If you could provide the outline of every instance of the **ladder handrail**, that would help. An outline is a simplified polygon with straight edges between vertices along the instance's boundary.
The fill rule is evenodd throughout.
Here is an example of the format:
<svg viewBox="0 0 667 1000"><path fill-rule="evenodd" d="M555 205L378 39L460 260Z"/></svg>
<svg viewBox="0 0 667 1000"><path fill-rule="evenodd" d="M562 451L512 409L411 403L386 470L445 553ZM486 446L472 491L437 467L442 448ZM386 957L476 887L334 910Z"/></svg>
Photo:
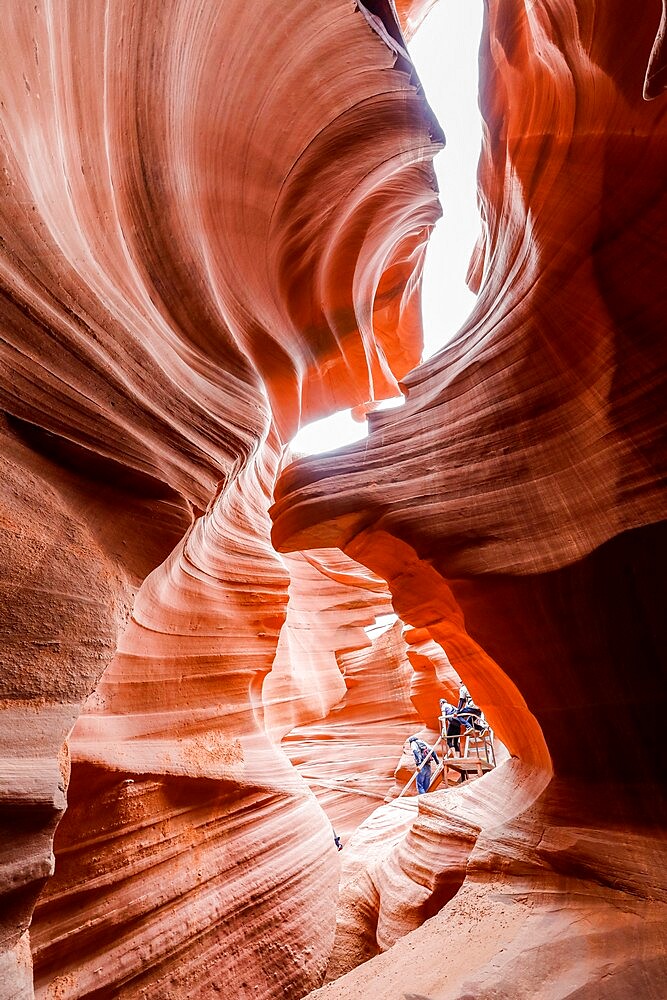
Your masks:
<svg viewBox="0 0 667 1000"><path fill-rule="evenodd" d="M482 759L480 752L480 741L483 747L485 760L494 767L496 766L494 743L494 734L493 729L487 724L485 730L481 731L470 730L461 736L465 736L465 755L467 756L471 741L474 741L473 748L478 759Z"/></svg>
<svg viewBox="0 0 667 1000"><path fill-rule="evenodd" d="M445 770L446 766L446 757L443 757L442 761L438 765L431 778L429 785L429 791L434 784L439 775Z"/></svg>

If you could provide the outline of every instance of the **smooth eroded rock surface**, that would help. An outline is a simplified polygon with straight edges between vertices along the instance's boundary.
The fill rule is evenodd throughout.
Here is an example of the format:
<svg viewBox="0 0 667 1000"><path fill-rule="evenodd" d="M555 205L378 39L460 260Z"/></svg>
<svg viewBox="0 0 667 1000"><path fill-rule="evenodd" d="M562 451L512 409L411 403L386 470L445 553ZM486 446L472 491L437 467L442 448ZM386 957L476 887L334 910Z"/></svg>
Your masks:
<svg viewBox="0 0 667 1000"><path fill-rule="evenodd" d="M386 9L375 20L348 0L328 4L290 3L277 14L258 1L30 5L11 0L3 9L3 62L0 71L0 132L3 151L0 210L0 405L3 411L3 571L3 646L2 831L8 859L2 878L7 996L32 996L31 945L38 996L207 996L219 990L253 998L301 994L321 981L333 940L339 867L327 816L277 743L286 730L320 717L345 693L335 656L368 643L362 626L374 622L375 598L332 628L309 672L295 656L288 613L291 570L270 545L268 508L285 447L301 423L340 408L398 394L397 382L418 362L421 350L420 277L427 237L440 212L431 160L443 140ZM301 676L287 699L279 693L289 672ZM34 899L49 878L35 914Z"/></svg>
<svg viewBox="0 0 667 1000"><path fill-rule="evenodd" d="M444 141L404 47L431 6L430 0L293 0L274 9L259 0L150 0L76 4L6 0L0 73L0 518L2 553L0 683L0 995L6 999L279 998L330 997L657 999L667 995L664 772L664 443L666 138L664 4L582 0L494 0L486 5L480 86L485 132L478 178L483 231L468 273L478 304L453 343L421 367L420 281L427 240L440 211L431 160ZM408 772L400 750L409 732L436 733L438 697L454 698L459 677L468 684L512 758L467 786L393 800ZM302 424L346 406L361 414L403 390L406 406L372 416L368 441L321 457L291 461L287 445ZM400 621L374 638L375 618L392 612ZM342 854L334 849L332 822L345 834Z"/></svg>
<svg viewBox="0 0 667 1000"><path fill-rule="evenodd" d="M664 340L667 126L664 105L643 100L644 75L658 79L660 6L656 1L637 19L624 4L598 5L567 0L525 5L508 0L488 6L481 52L481 104L487 130L479 173L484 235L471 265L470 280L479 291L476 308L452 344L403 380L409 396L401 410L372 416L369 442L346 448L343 456L304 459L288 468L279 482L273 536L278 549L303 548L322 535L387 580L397 614L442 645L455 669L471 686L508 750L543 778L531 805L508 783L507 808L515 815L494 828L490 816L475 819L482 831L469 857L457 861L463 887L434 920L383 956L320 993L326 997L416 995L443 998L471 996L661 996L666 987L665 913L653 866L665 848L664 745L651 721L665 712L665 633L659 597L664 556ZM374 913L388 918L374 928L377 947L397 939L397 912L408 930L420 888L436 893L446 849L431 856L415 843L419 822L374 878ZM444 842L453 845L446 804L439 828ZM359 933L368 934L368 913L356 906ZM499 772L474 785L492 789Z"/></svg>

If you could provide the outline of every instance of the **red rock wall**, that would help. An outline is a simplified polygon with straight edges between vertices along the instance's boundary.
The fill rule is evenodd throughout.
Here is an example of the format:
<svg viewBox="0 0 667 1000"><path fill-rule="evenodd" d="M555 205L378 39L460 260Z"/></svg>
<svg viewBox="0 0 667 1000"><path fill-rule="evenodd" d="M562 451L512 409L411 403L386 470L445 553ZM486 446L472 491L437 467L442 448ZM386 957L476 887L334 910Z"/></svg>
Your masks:
<svg viewBox="0 0 667 1000"><path fill-rule="evenodd" d="M633 29L631 48L623 48L630 16L621 5L605 13L561 0L536 8L501 2L490 9L483 46L483 106L488 132L480 174L486 237L478 262L481 288L476 310L454 344L405 379L410 399L399 411L370 417L376 432L363 447L349 448L343 461L325 457L295 464L282 477L274 537L280 546L306 545L310 534L330 533L348 552L390 580L394 601L406 619L437 634L464 679L482 651L492 654L539 711L542 727L583 730L594 701L610 733L621 732L622 707L638 699L619 678L636 641L643 654L631 654L655 703L655 629L640 630L633 603L652 613L650 596L633 583L620 607L628 580L650 577L663 509L658 472L661 421L657 398L664 351L659 325L665 299L660 241L664 213L665 117L662 105L642 100L642 81L659 17L658 6ZM499 671L489 665L487 705L511 746L539 763L541 750L517 732L521 697L506 691ZM547 663L558 662L559 678L549 696L543 682ZM604 708L599 699L600 678L613 662L618 681L608 681ZM549 739L549 753L568 759L570 739ZM635 622L642 638L620 640L619 631ZM337 502L321 503L324 485ZM409 481L414 502L403 498ZM549 609L562 602L563 616ZM356 458L358 475L347 472Z"/></svg>
<svg viewBox="0 0 667 1000"><path fill-rule="evenodd" d="M660 402L664 378L666 126L664 105L642 99L644 80L661 13L657 1L638 13L619 3L601 5L563 0L526 5L508 1L489 4L481 53L481 99L487 131L479 176L485 234L470 273L480 292L476 309L452 345L406 378L407 406L373 417L369 442L346 449L345 459L315 458L289 467L280 481L273 539L279 548L304 547L323 534L388 581L397 613L442 644L455 668L471 686L509 750L543 777L512 819L476 814L479 836L467 862L455 862L469 877L432 929L316 995L393 997L400 987L430 996L525 995L661 995L666 987L664 890L654 866L665 850L664 749L647 719L664 713L664 627L659 602L664 555L664 422ZM415 854L436 884L448 863L413 840L396 849L385 886L375 886L374 909L399 912L408 882L425 884L415 873ZM401 916L403 931L415 926L414 911ZM497 775L511 801L515 782ZM590 928L572 957L584 918ZM359 925L365 934L369 918L360 906Z"/></svg>
<svg viewBox="0 0 667 1000"><path fill-rule="evenodd" d="M338 867L327 818L274 741L273 727L313 717L314 707L264 727L263 686L272 669L288 603L289 573L268 542L267 509L283 448L303 420L397 392L397 382L420 358L419 279L427 237L439 211L430 162L442 138L405 60L350 2L290 4L275 18L261 2L26 5L12 0L3 8L4 58L0 71L0 128L3 150L0 267L0 405L3 410L5 619L11 636L1 674L8 735L3 738L3 840L10 862L0 882L6 903L0 980L12 996L32 996L28 927L36 894L53 869L52 836L68 795L69 809L56 835L56 867L30 927L38 996L208 996L223 983L241 997L303 992L320 981L333 940ZM69 788L68 735L87 696L85 711L70 740L74 763ZM355 626L342 645L354 649L360 627Z"/></svg>
<svg viewBox="0 0 667 1000"><path fill-rule="evenodd" d="M393 613L385 582L337 550L312 550L307 553L288 556L283 560L289 573L288 605L271 671L265 679L260 693L265 728L277 743L297 727L321 720L345 697L347 686L343 654L359 651L363 654L372 647L365 628L374 626L376 616Z"/></svg>
<svg viewBox="0 0 667 1000"><path fill-rule="evenodd" d="M326 996L395 996L398 967L409 968L406 988L438 996L534 994L548 969L551 994L620 997L665 994L664 751L653 719L664 715L662 420L666 123L662 92L664 43L659 3L494 0L488 7L482 51L482 110L488 127L479 175L484 234L470 270L479 305L453 345L411 375L420 353L419 282L426 240L438 213L430 161L442 138L407 62L388 2L289 3L277 16L258 1L34 5L5 3L0 92L3 197L0 201L0 393L3 475L2 813L3 867L0 980L7 996L26 998L39 997L208 997L222 988L241 997L300 995L321 982L333 945L338 865L325 812L276 743L287 729L315 724L342 696L340 665L354 673L363 658L362 621L379 599L372 586L339 611L345 635L326 624L322 651L307 647L317 684L291 655L303 610L295 597L304 563L292 560L294 604L289 623L290 570L270 545L268 512L284 446L305 419L408 389L406 407L374 418L369 444L292 466L281 476L273 538L280 551L339 548L387 584L397 613L443 648L516 758L472 790L428 803L405 839L375 823L384 868L363 877L347 926L365 909L355 953L334 958L339 972L397 940L394 948L325 990ZM381 677L402 724L409 717L403 660ZM406 30L413 30L429 3L399 4ZM325 585L312 619L324 624L333 594ZM415 702L428 711L436 692L419 682ZM372 719L387 747L386 718Z"/></svg>
<svg viewBox="0 0 667 1000"><path fill-rule="evenodd" d="M128 618L137 581L165 557L192 520L188 505L165 485L106 461L90 462L87 476L82 473L85 452L29 426L3 418L0 430L2 445L0 488L2 495L2 602L0 668L2 726L0 740L0 832L2 847L0 934L6 949L0 960L0 982L8 997L32 995L31 961L27 930L37 893L53 870L52 836L67 802L66 793L70 775L70 752L66 741L87 693L94 687L110 660Z"/></svg>
<svg viewBox="0 0 667 1000"><path fill-rule="evenodd" d="M344 844L365 818L381 804L393 789L395 766L405 739L423 725L410 702L409 693L412 673L401 634L401 627L399 622L362 650L338 654L346 692L321 721L295 728L285 739L283 745L289 757L311 786Z"/></svg>

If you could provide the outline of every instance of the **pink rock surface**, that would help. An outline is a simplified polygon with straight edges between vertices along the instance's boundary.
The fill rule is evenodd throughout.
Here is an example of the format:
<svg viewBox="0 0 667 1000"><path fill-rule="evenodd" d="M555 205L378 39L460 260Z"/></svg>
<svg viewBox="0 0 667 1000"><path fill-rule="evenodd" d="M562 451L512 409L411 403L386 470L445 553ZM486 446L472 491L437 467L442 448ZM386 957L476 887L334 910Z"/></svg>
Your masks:
<svg viewBox="0 0 667 1000"><path fill-rule="evenodd" d="M664 746L655 722L665 711L661 586L664 566L664 239L667 118L660 98L665 79L664 6L581 0L489 3L481 52L481 104L486 127L479 179L483 234L469 270L478 305L452 345L421 367L420 278L427 238L439 213L431 160L443 140L411 68L390 2L292 2L274 12L258 0L34 4L7 0L1 81L0 358L3 637L0 706L1 986L7 997L79 998L298 997L345 971L316 995L333 997L609 997L666 995ZM322 783L353 780L380 794L391 789L405 732L434 725L440 691L451 693L450 667L467 682L514 759L470 786L374 810ZM368 443L286 466L286 446L301 423L345 406L365 410L401 389L409 395L404 408L372 417ZM363 628L390 607L415 631L370 643ZM401 2L397 11L409 35L431 4ZM330 818L351 834L341 857L333 847Z"/></svg>
<svg viewBox="0 0 667 1000"><path fill-rule="evenodd" d="M288 605L271 671L264 681L261 694L265 727L277 741L302 724L323 719L347 694L346 668L341 659L348 653L360 652L363 657L372 647L366 629L374 625L376 617L393 613L386 585L382 580L337 550L311 550L310 552L286 557L285 564L289 574Z"/></svg>
<svg viewBox="0 0 667 1000"><path fill-rule="evenodd" d="M264 724L263 686L273 667L288 603L289 571L269 543L267 509L284 447L304 420L391 394L420 356L419 280L426 241L439 210L431 161L443 138L404 59L348 0L317 6L297 0L274 17L261 2L46 5L10 1L3 10L6 44L0 74L0 129L3 151L0 268L0 405L6 413L5 618L12 636L2 677L9 736L3 737L4 837L10 863L1 883L8 904L1 937L9 995L32 996L27 930L36 893L53 868L52 835L68 796L69 809L56 837L56 867L30 928L38 995L207 996L223 982L239 996L281 996L286 989L303 992L321 980L333 939L338 865L327 818L276 742L275 731L314 717L312 704ZM73 767L69 788L66 738L87 698L71 740ZM344 692L322 677L322 705ZM360 625L330 651L356 648Z"/></svg>
<svg viewBox="0 0 667 1000"><path fill-rule="evenodd" d="M481 102L487 130L479 173L484 235L470 270L479 292L476 308L452 344L403 380L409 397L401 410L372 416L369 442L347 448L343 459L325 456L289 466L278 485L273 538L279 549L306 548L311 537L335 544L387 580L397 614L439 642L513 755L541 777L532 804L506 788L512 818L494 826L493 809L474 821L483 830L467 862L463 850L457 863L463 886L436 920L439 938L417 931L385 955L321 992L322 996L518 996L660 996L666 989L665 917L651 859L662 856L665 829L664 752L644 711L664 713L664 628L658 602L664 550L664 423L658 398L664 390L665 348L661 318L667 305L664 277L667 143L664 107L642 100L643 78L660 47L658 2L637 21L627 7L562 1L523 5L508 1L489 5L482 44ZM429 851L416 825L374 883L373 910L388 917L377 939L390 943L424 918L418 906L436 898L446 852ZM588 929L574 969L571 950L584 920ZM367 934L368 914L359 906L359 928ZM526 893L519 920L514 901Z"/></svg>
<svg viewBox="0 0 667 1000"><path fill-rule="evenodd" d="M359 825L386 797L394 788L394 773L404 740L423 725L409 700L411 672L398 622L366 648L340 655L339 660L344 675L345 693L326 716L317 722L295 728L283 741L285 751L316 794L344 845Z"/></svg>

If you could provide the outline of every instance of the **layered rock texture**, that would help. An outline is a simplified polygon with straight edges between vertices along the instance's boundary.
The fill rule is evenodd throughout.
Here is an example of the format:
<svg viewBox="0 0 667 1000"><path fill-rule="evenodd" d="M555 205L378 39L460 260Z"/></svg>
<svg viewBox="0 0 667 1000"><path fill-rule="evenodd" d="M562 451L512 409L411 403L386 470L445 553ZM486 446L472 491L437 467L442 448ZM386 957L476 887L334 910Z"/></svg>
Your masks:
<svg viewBox="0 0 667 1000"><path fill-rule="evenodd" d="M396 997L399 985L418 996L662 996L667 988L665 889L661 876L665 852L664 747L653 720L665 711L664 628L659 596L664 549L664 421L659 400L664 376L666 108L643 99L644 79L658 81L660 8L654 3L638 24L624 5L490 3L481 50L481 98L487 133L479 174L484 233L471 268L471 280L479 290L477 308L452 345L406 378L406 407L371 418L373 430L365 446L291 466L280 481L273 539L280 548L303 547L322 535L387 580L397 614L441 642L457 671L472 684L497 731L516 758L467 792L447 793L442 808L425 803L409 836L366 873L376 895L372 913L346 899L345 932L354 919L371 952L397 939L384 918L403 903L403 925L454 897L411 941L321 991L326 997ZM422 884L422 900L406 887Z"/></svg>
<svg viewBox="0 0 667 1000"><path fill-rule="evenodd" d="M2 518L0 800L0 996L15 998L301 997L329 978L323 997L658 997L667 994L664 764L664 625L660 597L665 545L663 411L666 135L664 9L588 0L491 0L481 48L481 105L486 127L479 179L483 234L469 271L478 306L451 346L421 367L420 274L429 233L440 213L431 160L444 141L404 46L431 3L292 0L271 12L261 0L4 3L0 73L0 409ZM459 675L468 683L513 758L468 787L387 804L405 735L435 726L439 694L452 695ZM372 417L369 441L328 456L291 462L287 445L300 425L334 410L400 394L409 396L404 408ZM400 620L381 636L372 623L392 611ZM334 850L331 821L346 835L343 856Z"/></svg>

